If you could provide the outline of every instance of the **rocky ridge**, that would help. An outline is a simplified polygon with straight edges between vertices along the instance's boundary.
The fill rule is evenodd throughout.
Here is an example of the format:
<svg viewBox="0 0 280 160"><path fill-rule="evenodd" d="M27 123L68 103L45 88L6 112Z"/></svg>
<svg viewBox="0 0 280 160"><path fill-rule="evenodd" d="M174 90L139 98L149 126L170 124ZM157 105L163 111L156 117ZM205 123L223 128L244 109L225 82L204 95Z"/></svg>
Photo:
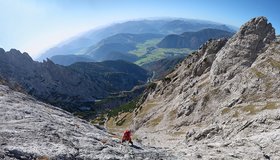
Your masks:
<svg viewBox="0 0 280 160"><path fill-rule="evenodd" d="M280 107L279 95L280 77L280 42L275 37L275 30L265 17L257 17L244 24L236 34L228 40L224 39L212 40L203 45L198 51L189 56L171 73L162 80L155 82L154 86L146 94L142 103L139 108L134 111L134 122L132 126L136 131L137 136L142 139L144 144L171 147L178 155L182 155L186 159L279 159L279 150L280 138L279 129L280 123L279 119Z"/></svg>
<svg viewBox="0 0 280 160"><path fill-rule="evenodd" d="M177 159L169 151L162 149L142 146L141 144L136 143L137 147L131 147L126 144L120 144L119 139L113 135L108 133L101 128L91 125L85 121L75 117L69 113L53 106L40 102L33 98L24 94L14 91L3 85L0 85L0 159L9 160L26 160L37 159L42 160L51 159L55 160L66 159L132 159Z"/></svg>
<svg viewBox="0 0 280 160"><path fill-rule="evenodd" d="M41 100L54 105L63 107L69 111L74 111L83 106L90 107L92 106L88 104L93 104L96 99L102 99L107 97L112 93L131 90L134 86L146 83L148 76L148 72L140 67L134 64L122 61L91 62L81 62L73 64L69 66L62 66L54 64L51 60L44 61L43 63L33 61L31 57L26 53L21 53L20 51L13 49L7 52L0 48L0 76L7 81L9 86L20 86L27 93Z"/></svg>

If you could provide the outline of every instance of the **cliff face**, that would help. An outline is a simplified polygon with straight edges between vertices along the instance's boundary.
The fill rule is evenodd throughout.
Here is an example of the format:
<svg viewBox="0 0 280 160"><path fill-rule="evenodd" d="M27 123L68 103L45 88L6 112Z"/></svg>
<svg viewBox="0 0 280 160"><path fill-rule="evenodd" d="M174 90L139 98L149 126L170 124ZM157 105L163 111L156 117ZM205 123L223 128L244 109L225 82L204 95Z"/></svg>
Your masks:
<svg viewBox="0 0 280 160"><path fill-rule="evenodd" d="M146 158L151 159L177 159L170 152L162 149L146 147L135 143L138 147L131 147L125 144L120 144L120 139L119 139L103 130L92 125L87 122L75 117L69 113L58 108L40 102L31 97L18 92L13 91L6 86L0 84L0 159L9 160L51 159L55 160L68 159L82 160L83 159L142 159Z"/></svg>
<svg viewBox="0 0 280 160"><path fill-rule="evenodd" d="M171 73L162 80L155 82L157 86L146 93L147 97L138 109L134 113L134 123L132 126L136 130L136 134L142 139L144 144L151 144L161 146L176 147L176 151L184 153L186 158L194 159L201 157L206 159L213 158L221 158L230 159L234 158L245 159L279 159L280 132L279 127L280 123L279 119L280 107L279 94L280 96L280 42L275 37L275 30L265 17L257 17L244 24L236 34L228 40L222 39L209 41L202 46L198 51L188 57Z"/></svg>
<svg viewBox="0 0 280 160"><path fill-rule="evenodd" d="M250 67L255 61L258 56L266 50L268 46L275 38L275 32L271 24L267 24L266 19L260 18L256 18L243 25L238 33L234 35L223 49L218 53L216 58L211 69L211 81L215 83L223 83L223 81L229 80L233 78L236 74Z"/></svg>

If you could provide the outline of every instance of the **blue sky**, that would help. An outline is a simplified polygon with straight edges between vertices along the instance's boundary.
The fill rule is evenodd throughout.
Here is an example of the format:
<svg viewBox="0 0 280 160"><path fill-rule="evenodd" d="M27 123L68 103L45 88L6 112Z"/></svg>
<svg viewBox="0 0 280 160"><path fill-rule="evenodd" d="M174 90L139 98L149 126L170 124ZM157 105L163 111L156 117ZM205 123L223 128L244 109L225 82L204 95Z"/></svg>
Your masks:
<svg viewBox="0 0 280 160"><path fill-rule="evenodd" d="M125 20L149 18L164 17L174 17L200 19L213 21L233 25L238 27L250 19L257 16L266 16L276 29L278 34L280 29L279 11L280 1L276 0L0 0L0 47L6 50L13 48L28 52L33 58L37 57L39 53L63 40L93 28L103 26L112 23Z"/></svg>

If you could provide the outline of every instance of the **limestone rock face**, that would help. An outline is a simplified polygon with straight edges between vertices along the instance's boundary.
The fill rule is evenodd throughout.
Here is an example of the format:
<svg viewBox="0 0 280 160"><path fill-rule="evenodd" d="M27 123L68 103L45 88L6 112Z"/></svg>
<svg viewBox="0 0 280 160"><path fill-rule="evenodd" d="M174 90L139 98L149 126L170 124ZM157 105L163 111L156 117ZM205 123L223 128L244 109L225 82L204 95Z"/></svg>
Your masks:
<svg viewBox="0 0 280 160"><path fill-rule="evenodd" d="M146 98L142 101L143 103L134 112L134 122L133 127L135 127L137 136L142 139L144 144L151 144L157 146L164 146L172 148L177 155L189 159L279 159L280 132L279 127L280 99L280 41L275 38L275 30L265 17L257 17L244 24L239 31L228 41L223 39L210 41L206 43L196 52L187 57L182 63L177 66L175 70L160 81L155 82L155 87L145 94Z"/></svg>
<svg viewBox="0 0 280 160"><path fill-rule="evenodd" d="M220 39L216 41L210 41L203 45L203 46L200 51L201 52L203 53L203 57L199 60L194 68L193 73L196 76L201 76L204 72L208 72L211 66L216 57L216 53L224 46L227 41L227 39Z"/></svg>
<svg viewBox="0 0 280 160"><path fill-rule="evenodd" d="M266 21L268 20L264 17L257 17L244 24L240 29L240 31L231 38L223 49L219 51L211 69L211 80L214 84L219 83L223 83L224 81L232 79L235 75L246 68L250 67L260 53L262 53L267 47L269 43L275 39L275 31L271 24Z"/></svg>
<svg viewBox="0 0 280 160"><path fill-rule="evenodd" d="M171 155L169 151L161 149L146 147L136 143L137 147L131 147L125 144L121 145L119 139L113 138L114 136L92 125L87 122L75 117L69 113L58 108L40 102L31 97L18 92L13 91L6 86L0 84L0 159L9 160L13 160L18 159L22 160L41 159L52 159L56 160L67 159L133 159L176 159L176 157Z"/></svg>

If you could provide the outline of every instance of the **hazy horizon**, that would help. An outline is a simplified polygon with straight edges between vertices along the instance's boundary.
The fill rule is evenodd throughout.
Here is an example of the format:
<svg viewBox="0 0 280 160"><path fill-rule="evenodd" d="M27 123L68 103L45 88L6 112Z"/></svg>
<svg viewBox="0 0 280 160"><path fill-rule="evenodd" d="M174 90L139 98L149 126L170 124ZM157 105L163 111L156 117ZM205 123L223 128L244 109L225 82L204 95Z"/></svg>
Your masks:
<svg viewBox="0 0 280 160"><path fill-rule="evenodd" d="M277 16L277 10L280 2L276 0L267 1L261 0L249 0L245 1L239 0L233 1L211 0L213 1L195 0L176 0L172 1L164 0L145 1L127 0L119 0L121 1L107 0L102 1L94 0L84 0L80 1L76 0L71 1L63 0L28 0L24 1L18 0L0 0L0 8L1 12L0 17L1 26L0 33L0 47L10 51L10 48L14 48L30 54L34 59L40 54L47 49L68 39L93 29L98 28L116 23L133 20L146 19L179 18L205 20L229 25L239 27L244 23L254 17L261 16L266 16L273 26L279 34L280 23Z"/></svg>

